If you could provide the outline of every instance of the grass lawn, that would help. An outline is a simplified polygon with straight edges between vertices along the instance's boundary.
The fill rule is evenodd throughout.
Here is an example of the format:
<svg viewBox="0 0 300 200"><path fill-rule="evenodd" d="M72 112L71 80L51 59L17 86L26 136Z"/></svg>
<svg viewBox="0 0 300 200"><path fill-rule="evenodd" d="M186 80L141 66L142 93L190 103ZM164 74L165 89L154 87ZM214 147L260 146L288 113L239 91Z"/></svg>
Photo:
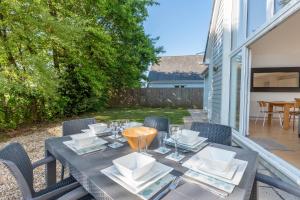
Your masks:
<svg viewBox="0 0 300 200"><path fill-rule="evenodd" d="M171 124L183 124L183 117L190 115L187 109L181 108L112 108L110 109L106 109L100 112L88 113L75 117L71 118L72 119L78 118L93 117L99 122L105 122L115 120L127 119L132 121L143 122L145 117L150 116L160 116L169 117ZM50 127L57 127L61 126L62 121L70 120L70 118L66 118L64 119L57 119L54 121L46 122L35 124L27 125L23 127L3 133L0 132L0 142L9 141L12 137L16 137L25 135L29 135L33 133L38 133L45 130Z"/></svg>
<svg viewBox="0 0 300 200"><path fill-rule="evenodd" d="M108 109L101 112L93 113L88 115L95 117L97 121L101 121L106 122L106 121L124 119L128 119L132 121L143 122L145 117L150 116L164 116L169 118L172 124L183 124L183 118L184 116L188 116L190 115L187 109L181 108L111 108L113 109Z"/></svg>

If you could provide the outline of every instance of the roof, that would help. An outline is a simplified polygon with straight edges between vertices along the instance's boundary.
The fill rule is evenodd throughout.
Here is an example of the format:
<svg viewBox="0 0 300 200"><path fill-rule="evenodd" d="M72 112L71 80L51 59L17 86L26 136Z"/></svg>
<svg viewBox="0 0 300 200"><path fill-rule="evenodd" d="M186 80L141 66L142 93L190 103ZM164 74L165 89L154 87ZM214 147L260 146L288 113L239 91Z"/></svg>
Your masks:
<svg viewBox="0 0 300 200"><path fill-rule="evenodd" d="M206 68L206 66L202 64L203 60L203 55L188 55L184 56L164 56L160 58L159 64L156 64L151 67L148 77L149 82L156 81L167 81L190 80L201 80L203 79L201 74Z"/></svg>

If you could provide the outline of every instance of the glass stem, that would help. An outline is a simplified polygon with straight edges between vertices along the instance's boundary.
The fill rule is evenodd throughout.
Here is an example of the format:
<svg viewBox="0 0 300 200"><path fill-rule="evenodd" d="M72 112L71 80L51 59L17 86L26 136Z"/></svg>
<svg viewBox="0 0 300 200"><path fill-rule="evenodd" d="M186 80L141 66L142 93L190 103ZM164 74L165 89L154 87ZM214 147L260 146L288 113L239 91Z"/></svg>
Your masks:
<svg viewBox="0 0 300 200"><path fill-rule="evenodd" d="M175 157L178 157L178 153L177 144L177 140L175 140Z"/></svg>

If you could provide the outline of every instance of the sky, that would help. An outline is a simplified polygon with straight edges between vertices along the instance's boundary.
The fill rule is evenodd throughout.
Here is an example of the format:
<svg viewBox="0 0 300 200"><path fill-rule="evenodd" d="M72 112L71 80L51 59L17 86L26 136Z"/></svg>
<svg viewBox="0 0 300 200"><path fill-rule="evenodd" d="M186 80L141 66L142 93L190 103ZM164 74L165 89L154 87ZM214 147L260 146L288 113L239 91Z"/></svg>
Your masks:
<svg viewBox="0 0 300 200"><path fill-rule="evenodd" d="M162 55L166 56L181 55L195 55L193 54L204 52L206 43L207 37L211 14L211 0L157 0L160 4L160 5L149 7L148 12L149 12L149 16L145 22L144 27L147 34L150 34L152 38L159 36L160 38L156 45L157 46L163 46L165 51Z"/></svg>

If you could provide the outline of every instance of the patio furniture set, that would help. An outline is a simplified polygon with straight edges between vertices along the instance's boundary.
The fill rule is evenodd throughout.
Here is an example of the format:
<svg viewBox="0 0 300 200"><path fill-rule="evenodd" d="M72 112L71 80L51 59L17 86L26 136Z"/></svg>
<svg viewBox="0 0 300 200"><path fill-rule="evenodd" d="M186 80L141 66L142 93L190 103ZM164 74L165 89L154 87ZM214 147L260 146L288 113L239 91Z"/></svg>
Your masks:
<svg viewBox="0 0 300 200"><path fill-rule="evenodd" d="M280 126L286 130L290 129L290 122L292 117L292 121L293 131L295 130L295 121L297 116L300 116L300 99L295 97L295 101L258 101L260 112L263 116L263 127L265 124L266 120L266 118L269 125L271 124L273 115L278 115L280 122ZM255 123L257 123L258 118L257 116Z"/></svg>
<svg viewBox="0 0 300 200"><path fill-rule="evenodd" d="M231 128L223 125L196 122L192 124L191 130L184 129L179 126L171 125L168 119L163 117L147 117L143 124L132 122L112 123L108 126L102 123L98 125L95 119L80 119L63 122L63 136L50 138L45 141L45 158L32 164L22 145L13 142L0 150L0 162L4 163L15 177L25 200L36 200L57 199L61 200L80 199L112 199L116 200L153 199L233 199L239 200L244 199L257 199L257 181L268 184L300 197L300 191L298 187L274 178L257 173L258 154L252 151L231 146ZM40 191L35 191L33 187L33 172L35 168L45 164L46 188ZM56 181L56 166L58 160L62 165L61 180ZM99 133L95 130L100 126L104 127ZM65 175L65 168L69 168L69 175ZM118 134L123 133L124 138Z"/></svg>

